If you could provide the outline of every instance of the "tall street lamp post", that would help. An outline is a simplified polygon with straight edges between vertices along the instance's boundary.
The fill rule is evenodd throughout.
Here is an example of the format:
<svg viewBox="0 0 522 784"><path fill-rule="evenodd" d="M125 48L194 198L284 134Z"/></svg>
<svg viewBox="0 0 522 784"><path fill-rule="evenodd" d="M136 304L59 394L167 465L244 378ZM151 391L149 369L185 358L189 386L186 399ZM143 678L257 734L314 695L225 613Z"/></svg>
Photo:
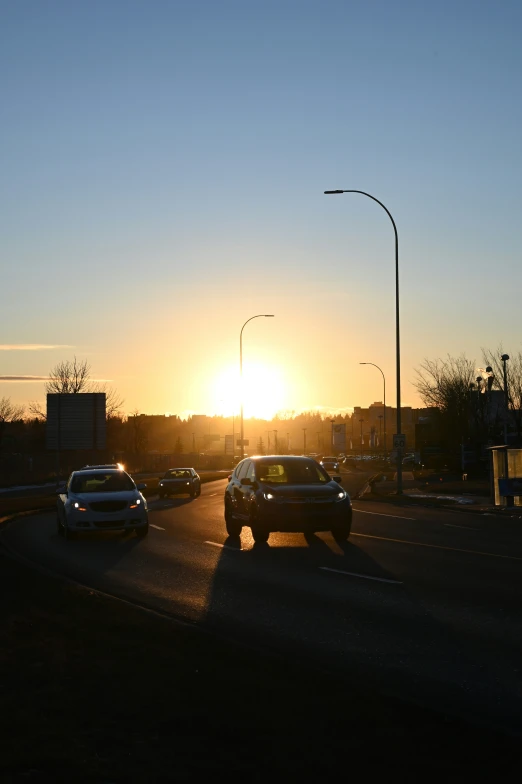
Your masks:
<svg viewBox="0 0 522 784"><path fill-rule="evenodd" d="M360 418L359 423L360 421L360 444L361 456L361 460L362 462L363 452L363 424L364 420Z"/></svg>
<svg viewBox="0 0 522 784"><path fill-rule="evenodd" d="M383 379L383 399L384 397L383 406L384 432L384 442L385 460L387 456L387 441L386 418L386 383L384 374L381 368L374 363L366 362L361 362L358 364L365 365L370 365L375 367L381 372Z"/></svg>
<svg viewBox="0 0 522 784"><path fill-rule="evenodd" d="M375 197L368 193L363 191L350 189L351 190L339 190L325 191L324 193L328 195L332 194L355 193L363 195L371 199L380 205L386 212L392 223L395 235L395 274L396 272L395 295L396 325L396 374L397 396L397 435L401 436L401 394L400 371L400 330L399 307L399 265L398 234L395 222L391 214L384 204ZM402 495L402 448L398 438L399 443L397 447L397 487L396 491L397 495Z"/></svg>
<svg viewBox="0 0 522 784"><path fill-rule="evenodd" d="M244 404L243 381L243 371L242 348L242 337L243 331L247 323L256 318L265 317L274 317L274 314L258 314L248 319L243 325L240 332L240 384L241 400L240 423L241 458L242 460L244 457Z"/></svg>
<svg viewBox="0 0 522 784"><path fill-rule="evenodd" d="M509 401L508 393L507 372L507 368L506 363L510 358L508 354L504 354L500 357L503 363L503 374L504 396L504 405L505 409L504 420L504 444L507 445L508 441L508 423Z"/></svg>
<svg viewBox="0 0 522 784"><path fill-rule="evenodd" d="M334 453L334 427L335 421L336 420L332 419L330 420L331 424L331 450L332 456Z"/></svg>
<svg viewBox="0 0 522 784"><path fill-rule="evenodd" d="M307 428L302 428L303 432L303 454L306 455L306 432Z"/></svg>

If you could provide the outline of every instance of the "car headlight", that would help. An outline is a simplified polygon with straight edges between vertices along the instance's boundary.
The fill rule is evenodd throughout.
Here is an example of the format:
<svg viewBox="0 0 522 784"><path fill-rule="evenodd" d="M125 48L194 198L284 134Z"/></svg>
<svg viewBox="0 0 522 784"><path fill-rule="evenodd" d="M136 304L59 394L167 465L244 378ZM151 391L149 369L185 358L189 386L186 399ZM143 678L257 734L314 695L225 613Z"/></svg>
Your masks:
<svg viewBox="0 0 522 784"><path fill-rule="evenodd" d="M163 487L163 482L160 482L159 485L161 487Z"/></svg>
<svg viewBox="0 0 522 784"><path fill-rule="evenodd" d="M129 508L132 509L138 508L138 507L141 503L141 499L136 499L135 502L130 504Z"/></svg>
<svg viewBox="0 0 522 784"><path fill-rule="evenodd" d="M267 501L273 501L275 500L275 496L271 493L269 492L265 492L263 495L264 499Z"/></svg>
<svg viewBox="0 0 522 784"><path fill-rule="evenodd" d="M77 511L82 511L80 512L87 511L86 507L82 506L79 502L74 502L73 504L73 508Z"/></svg>
<svg viewBox="0 0 522 784"><path fill-rule="evenodd" d="M186 484L188 487L190 485L190 481L187 481Z"/></svg>
<svg viewBox="0 0 522 784"><path fill-rule="evenodd" d="M341 501L346 499L347 495L347 493L343 490L339 492L336 497L336 501Z"/></svg>

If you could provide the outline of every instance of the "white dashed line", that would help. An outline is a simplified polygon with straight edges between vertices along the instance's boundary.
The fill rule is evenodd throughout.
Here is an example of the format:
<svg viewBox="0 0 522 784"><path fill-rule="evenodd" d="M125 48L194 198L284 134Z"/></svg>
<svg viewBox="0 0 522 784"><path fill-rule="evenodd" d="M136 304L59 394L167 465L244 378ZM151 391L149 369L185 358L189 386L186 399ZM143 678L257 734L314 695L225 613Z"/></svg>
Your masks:
<svg viewBox="0 0 522 784"><path fill-rule="evenodd" d="M150 527L163 531L167 529L161 527L154 524L150 524L149 523Z"/></svg>
<svg viewBox="0 0 522 784"><path fill-rule="evenodd" d="M462 529L474 531L480 530L479 529L472 527L468 526L464 526L453 524L444 524L445 527L449 527Z"/></svg>
<svg viewBox="0 0 522 784"><path fill-rule="evenodd" d="M211 493L213 494L209 494L209 497L215 496L219 494L217 493Z"/></svg>
<svg viewBox="0 0 522 784"><path fill-rule="evenodd" d="M382 578L354 573L321 566L319 569L340 574L376 581L393 584L404 584L400 581L394 580L392 579Z"/></svg>
<svg viewBox="0 0 522 784"><path fill-rule="evenodd" d="M239 551L243 549L241 548L231 547L228 545L223 544L210 541L205 541L204 544L206 544L224 549L230 549L228 550Z"/></svg>
<svg viewBox="0 0 522 784"><path fill-rule="evenodd" d="M363 510L354 507L354 511L358 512L359 513L364 513L372 515L381 516L392 517L392 518L408 520L416 521L416 518L412 518L383 513L371 512L367 510Z"/></svg>

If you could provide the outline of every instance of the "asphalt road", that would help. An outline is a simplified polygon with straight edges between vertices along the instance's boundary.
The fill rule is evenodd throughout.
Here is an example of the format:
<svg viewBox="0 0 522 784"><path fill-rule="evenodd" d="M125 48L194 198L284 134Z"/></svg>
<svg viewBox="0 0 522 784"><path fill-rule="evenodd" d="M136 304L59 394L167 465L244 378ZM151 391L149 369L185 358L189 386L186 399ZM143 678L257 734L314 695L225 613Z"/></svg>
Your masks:
<svg viewBox="0 0 522 784"><path fill-rule="evenodd" d="M240 544L227 540L223 519L223 495L225 480L203 485L200 498L149 499L151 530L146 540L104 532L68 543L56 534L54 514L24 517L2 528L1 541L14 552L80 582L266 648L282 650L302 662L329 667L342 676L470 720L522 733L522 521L418 507L413 508L363 500L354 502L354 522L350 542L341 549L328 533L307 538L293 534L272 534L268 545L254 546L248 528L243 531Z"/></svg>

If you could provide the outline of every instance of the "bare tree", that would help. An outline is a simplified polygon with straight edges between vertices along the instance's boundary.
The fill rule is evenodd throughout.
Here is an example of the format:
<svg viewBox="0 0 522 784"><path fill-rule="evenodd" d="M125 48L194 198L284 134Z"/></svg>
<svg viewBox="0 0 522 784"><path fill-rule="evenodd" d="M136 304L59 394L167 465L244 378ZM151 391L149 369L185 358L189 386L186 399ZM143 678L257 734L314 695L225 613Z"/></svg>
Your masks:
<svg viewBox="0 0 522 784"><path fill-rule="evenodd" d="M0 447L4 436L6 425L9 423L22 419L24 414L24 406L13 404L9 397L2 397L0 400Z"/></svg>
<svg viewBox="0 0 522 784"><path fill-rule="evenodd" d="M510 417L516 428L518 438L522 438L522 351L515 354L511 354L507 366L507 388L508 406L510 410ZM503 363L501 356L505 353L502 344L494 351L482 348L482 356L484 365L492 368L493 380L493 389L504 390L503 367Z"/></svg>
<svg viewBox="0 0 522 784"><path fill-rule="evenodd" d="M49 380L44 387L47 394L56 393L68 394L73 393L89 392L92 385L90 378L91 368L87 360L80 361L75 356L73 360L67 360L60 362L52 368L49 374Z"/></svg>
<svg viewBox="0 0 522 784"><path fill-rule="evenodd" d="M116 390L105 382L96 382L91 379L91 367L87 360L78 360L75 355L74 360L65 360L56 364L49 373L49 379L44 386L46 394L58 393L65 394L88 393L106 393L106 417L110 418L117 415L121 411L124 401L119 395ZM46 417L41 404L37 402L30 402L29 407L30 413L36 417L45 419Z"/></svg>
<svg viewBox="0 0 522 784"><path fill-rule="evenodd" d="M469 431L470 409L470 389L475 379L475 362L467 359L464 354L459 357L452 357L448 355L447 359L425 360L416 372L418 378L413 383L425 405L429 407L435 407L439 409L446 437L448 443L455 447L462 439L467 437Z"/></svg>

